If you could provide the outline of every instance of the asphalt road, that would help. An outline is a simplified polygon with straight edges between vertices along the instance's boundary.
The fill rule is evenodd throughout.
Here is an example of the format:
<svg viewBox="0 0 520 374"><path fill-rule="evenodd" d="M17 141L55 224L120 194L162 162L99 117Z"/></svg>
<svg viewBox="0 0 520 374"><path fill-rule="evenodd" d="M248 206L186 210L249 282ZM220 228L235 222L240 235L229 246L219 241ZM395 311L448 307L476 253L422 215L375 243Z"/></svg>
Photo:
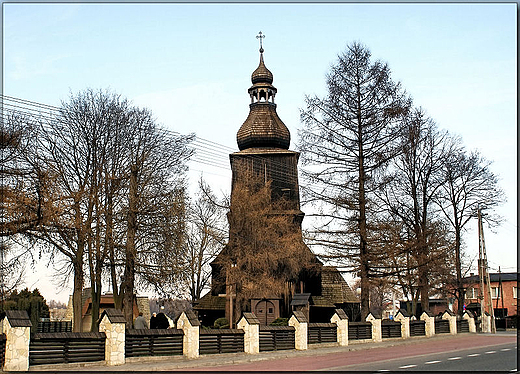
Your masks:
<svg viewBox="0 0 520 374"><path fill-rule="evenodd" d="M404 344L399 344L380 347L376 345L369 349L339 351L326 354L316 354L307 356L291 357L259 361L255 362L220 365L216 362L209 366L185 369L185 370L210 371L309 371L313 370L324 371L368 371L373 372L396 371L412 371L416 372L429 371L504 371L508 372L517 370L517 337L516 333L502 334L466 334L455 336L439 336L434 339L421 339L414 341L409 340Z"/></svg>
<svg viewBox="0 0 520 374"><path fill-rule="evenodd" d="M466 349L430 354L372 362L367 364L357 365L349 365L324 369L324 370L359 371L381 372L392 371L412 371L416 372L433 371L447 371L451 372L462 371L476 371L485 372L492 371L517 372L517 343L508 343L499 345Z"/></svg>

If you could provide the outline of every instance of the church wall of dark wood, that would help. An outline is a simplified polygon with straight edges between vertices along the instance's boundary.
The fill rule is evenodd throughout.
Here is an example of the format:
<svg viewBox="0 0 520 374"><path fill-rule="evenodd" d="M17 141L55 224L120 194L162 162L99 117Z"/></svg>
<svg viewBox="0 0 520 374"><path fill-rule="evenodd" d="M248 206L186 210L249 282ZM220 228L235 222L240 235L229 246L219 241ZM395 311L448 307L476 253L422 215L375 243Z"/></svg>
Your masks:
<svg viewBox="0 0 520 374"><path fill-rule="evenodd" d="M296 210L300 208L297 164L298 160L298 153L295 152L279 154L267 153L264 155L257 153L252 155L244 154L245 155L235 154L231 155L232 179L232 192L237 181L246 179L252 176L264 181L271 181L273 201L277 201L282 198L288 201L287 210L291 209Z"/></svg>

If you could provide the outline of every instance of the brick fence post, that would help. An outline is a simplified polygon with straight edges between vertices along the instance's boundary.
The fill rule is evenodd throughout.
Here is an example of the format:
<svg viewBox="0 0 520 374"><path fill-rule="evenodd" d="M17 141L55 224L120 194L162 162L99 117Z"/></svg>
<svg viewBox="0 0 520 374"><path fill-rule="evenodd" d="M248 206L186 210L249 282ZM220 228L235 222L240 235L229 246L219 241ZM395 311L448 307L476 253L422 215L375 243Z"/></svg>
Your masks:
<svg viewBox="0 0 520 374"><path fill-rule="evenodd" d="M410 338L410 317L406 310L400 309L399 309L394 318L394 320L399 321L401 324L401 338L406 339Z"/></svg>
<svg viewBox="0 0 520 374"><path fill-rule="evenodd" d="M429 311L425 311L421 314L420 319L425 321L425 333L426 337L431 337L435 335L435 318Z"/></svg>
<svg viewBox="0 0 520 374"><path fill-rule="evenodd" d="M106 336L105 345L105 360L108 366L121 365L125 363L125 344L126 334L125 329L126 325L126 321L121 311L113 308L105 309L99 318L99 331L104 332Z"/></svg>
<svg viewBox="0 0 520 374"><path fill-rule="evenodd" d="M466 320L468 320L469 330L470 333L476 333L476 327L474 315L468 310L466 310L463 314L462 318Z"/></svg>
<svg viewBox="0 0 520 374"><path fill-rule="evenodd" d="M336 309L334 314L331 318L331 323L335 323L337 326L337 343L341 346L348 346L348 318L344 310L340 309Z"/></svg>
<svg viewBox="0 0 520 374"><path fill-rule="evenodd" d="M29 355L30 331L32 324L26 311L16 311L12 310L5 312L5 316L2 325L2 332L6 335L5 360L3 368L3 371L28 371L29 367Z"/></svg>
<svg viewBox="0 0 520 374"><path fill-rule="evenodd" d="M381 342L382 340L382 329L381 322L382 322L381 318L376 318L371 312L366 316L366 321L371 323L372 325L372 340L375 342Z"/></svg>
<svg viewBox="0 0 520 374"><path fill-rule="evenodd" d="M299 311L293 311L293 314L288 321L288 325L295 327L295 350L306 350L308 345L308 322L303 312Z"/></svg>
<svg viewBox="0 0 520 374"><path fill-rule="evenodd" d="M252 313L248 312L244 312L242 317L238 323L236 328L244 330L244 352L250 354L254 354L259 353L259 327L260 323L256 316Z"/></svg>
<svg viewBox="0 0 520 374"><path fill-rule="evenodd" d="M443 314L441 318L449 321L450 334L452 335L456 335L457 333L457 318L455 314L450 310L446 310Z"/></svg>
<svg viewBox="0 0 520 374"><path fill-rule="evenodd" d="M177 329L182 329L184 334L183 339L183 355L189 358L195 358L199 357L199 335L200 323L196 315L193 311L188 311L182 313L177 321Z"/></svg>

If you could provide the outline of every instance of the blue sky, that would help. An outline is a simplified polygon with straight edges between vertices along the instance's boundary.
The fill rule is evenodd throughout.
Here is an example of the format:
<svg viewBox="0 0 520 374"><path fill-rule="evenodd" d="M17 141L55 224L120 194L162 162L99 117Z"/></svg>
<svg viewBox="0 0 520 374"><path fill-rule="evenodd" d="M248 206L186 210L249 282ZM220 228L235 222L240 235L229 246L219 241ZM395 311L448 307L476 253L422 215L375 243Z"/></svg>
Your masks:
<svg viewBox="0 0 520 374"><path fill-rule="evenodd" d="M517 259L517 157L517 3L397 4L372 3L366 4L196 4L134 3L114 4L3 3L3 94L56 106L72 92L88 88L109 88L132 100L137 105L149 107L163 126L181 133L195 132L199 136L237 150L235 133L248 115L250 76L258 64L258 42L255 37L261 29L264 34L265 64L273 73L279 115L291 131L294 149L299 125L299 108L304 107L304 96L325 93L325 73L348 43L359 40L370 49L374 58L388 62L393 76L441 127L461 136L468 149L479 149L486 158L494 161L492 170L501 176L501 184L508 196L508 202L499 210L508 220L494 233L486 230L486 244L491 267L513 272ZM201 172L218 189L229 191L230 171L194 163L190 175L195 180ZM472 229L466 238L469 253L478 254L476 233ZM227 163L227 154L222 154L223 163Z"/></svg>

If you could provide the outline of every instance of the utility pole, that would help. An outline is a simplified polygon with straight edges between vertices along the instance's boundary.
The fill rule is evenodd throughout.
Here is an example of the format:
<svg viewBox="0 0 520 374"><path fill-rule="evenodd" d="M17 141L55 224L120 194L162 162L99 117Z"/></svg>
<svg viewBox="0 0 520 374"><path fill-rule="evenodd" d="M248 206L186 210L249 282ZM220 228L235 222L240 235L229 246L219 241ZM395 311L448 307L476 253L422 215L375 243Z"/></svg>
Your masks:
<svg viewBox="0 0 520 374"><path fill-rule="evenodd" d="M500 319L505 317L504 308L503 292L501 274L501 270L500 265L498 269L499 273L499 281L498 292L497 296L496 305L495 309L499 309L499 298L501 301L501 305L502 311Z"/></svg>
<svg viewBox="0 0 520 374"><path fill-rule="evenodd" d="M480 284L479 293L481 316L481 329L484 330L485 300L487 295L487 305L491 319L491 332L496 334L496 329L491 295L489 271L488 270L487 257L485 248L485 244L481 211L479 206L478 209L478 223L479 245L479 258L478 265Z"/></svg>

